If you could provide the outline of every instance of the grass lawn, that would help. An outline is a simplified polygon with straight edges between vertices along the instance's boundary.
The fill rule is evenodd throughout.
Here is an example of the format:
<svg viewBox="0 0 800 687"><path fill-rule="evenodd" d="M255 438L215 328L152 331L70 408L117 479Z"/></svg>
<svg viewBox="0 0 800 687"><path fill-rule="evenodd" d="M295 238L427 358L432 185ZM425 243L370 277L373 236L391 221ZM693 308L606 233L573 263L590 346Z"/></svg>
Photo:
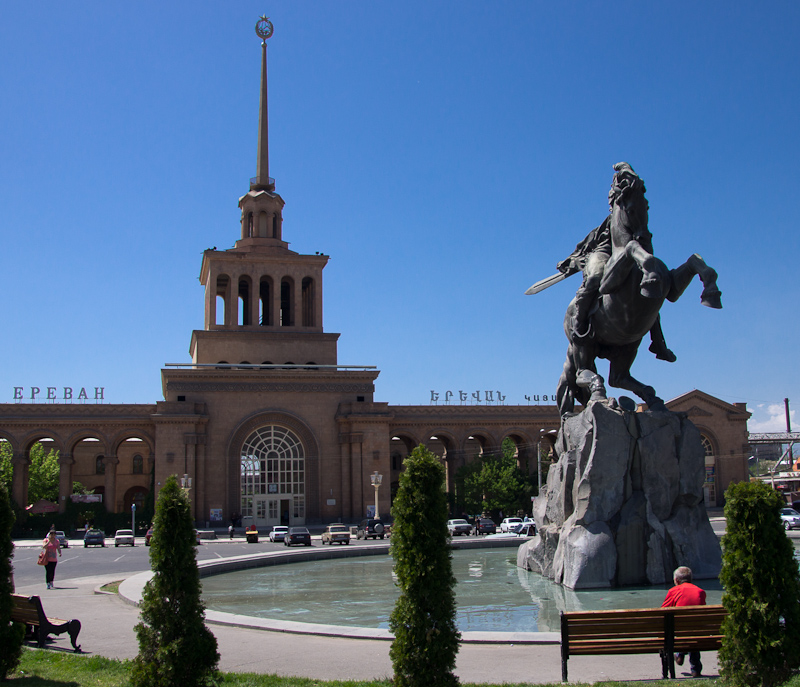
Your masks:
<svg viewBox="0 0 800 687"><path fill-rule="evenodd" d="M128 683L129 663L100 657L91 657L45 650L25 649L21 663L9 677L7 684L28 687L125 687ZM302 678L290 678L273 675L261 675L242 673L221 673L220 685L230 685L238 687L391 687L391 681L325 681ZM713 687L722 681L706 679L672 681L650 680L646 682L647 687L675 687L678 683L682 687ZM595 687L629 687L633 683L621 682L595 683ZM532 683L516 684L505 683L502 687L538 687ZM795 677L783 687L800 687L800 677ZM463 687L501 687L500 685L475 685L463 682ZM578 687L583 687L578 683L570 683Z"/></svg>

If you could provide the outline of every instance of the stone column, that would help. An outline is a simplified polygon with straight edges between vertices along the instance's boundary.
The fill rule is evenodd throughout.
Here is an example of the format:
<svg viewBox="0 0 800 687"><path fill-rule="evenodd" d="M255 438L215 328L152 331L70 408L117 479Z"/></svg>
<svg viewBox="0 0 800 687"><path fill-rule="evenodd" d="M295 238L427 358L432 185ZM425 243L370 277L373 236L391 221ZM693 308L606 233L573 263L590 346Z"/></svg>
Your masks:
<svg viewBox="0 0 800 687"><path fill-rule="evenodd" d="M118 512L116 506L116 471L119 460L116 456L105 456L103 460L105 467L105 491L104 496L106 508L108 512Z"/></svg>
<svg viewBox="0 0 800 687"><path fill-rule="evenodd" d="M15 452L12 459L12 496L15 503L21 508L27 507L28 485L30 459L25 453Z"/></svg>
<svg viewBox="0 0 800 687"><path fill-rule="evenodd" d="M58 460L60 470L59 473L59 491L58 504L60 513L64 513L66 509L66 504L72 492L72 466L75 461L71 454L61 454Z"/></svg>

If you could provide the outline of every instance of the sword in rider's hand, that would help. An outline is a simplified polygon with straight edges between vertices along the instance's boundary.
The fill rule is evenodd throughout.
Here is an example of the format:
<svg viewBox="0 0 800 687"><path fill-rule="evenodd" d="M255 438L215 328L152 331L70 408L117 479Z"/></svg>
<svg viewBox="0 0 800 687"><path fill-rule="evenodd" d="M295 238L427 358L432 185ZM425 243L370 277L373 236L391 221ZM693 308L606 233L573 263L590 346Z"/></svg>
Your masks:
<svg viewBox="0 0 800 687"><path fill-rule="evenodd" d="M540 292L559 282L568 277L572 273L564 273L559 271L555 274L539 281L526 290L525 295L532 295Z"/></svg>

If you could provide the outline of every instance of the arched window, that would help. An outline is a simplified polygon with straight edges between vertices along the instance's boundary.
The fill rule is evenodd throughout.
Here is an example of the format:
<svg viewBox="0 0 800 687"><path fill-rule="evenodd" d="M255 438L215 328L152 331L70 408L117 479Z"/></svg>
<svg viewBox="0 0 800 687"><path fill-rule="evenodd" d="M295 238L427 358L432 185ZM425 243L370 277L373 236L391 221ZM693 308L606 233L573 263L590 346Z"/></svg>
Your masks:
<svg viewBox="0 0 800 687"><path fill-rule="evenodd" d="M95 474L101 475L105 475L105 470L104 455L98 455L95 460Z"/></svg>
<svg viewBox="0 0 800 687"><path fill-rule="evenodd" d="M269 425L260 428L252 433L245 441L241 450L241 512L243 516L252 516L257 514L259 505L269 498L277 502L283 502L289 507L295 519L303 519L305 515L305 457L304 448L299 438L290 429L277 425Z"/></svg>
<svg viewBox="0 0 800 687"><path fill-rule="evenodd" d="M132 466L132 474L143 474L143 458L140 454L133 455Z"/></svg>
<svg viewBox="0 0 800 687"><path fill-rule="evenodd" d="M314 281L307 277L302 280L301 289L302 287L302 326L307 327L311 327L315 326L314 297Z"/></svg>

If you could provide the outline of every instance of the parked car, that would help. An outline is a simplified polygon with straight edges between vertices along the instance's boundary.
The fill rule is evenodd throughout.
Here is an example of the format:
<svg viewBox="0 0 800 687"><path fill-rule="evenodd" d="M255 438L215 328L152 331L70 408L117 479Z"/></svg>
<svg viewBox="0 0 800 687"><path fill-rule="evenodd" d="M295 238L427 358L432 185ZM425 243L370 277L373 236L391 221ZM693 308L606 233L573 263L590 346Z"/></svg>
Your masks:
<svg viewBox="0 0 800 687"><path fill-rule="evenodd" d="M800 527L800 513L789 507L781 509L780 516L783 522L784 529L789 530Z"/></svg>
<svg viewBox="0 0 800 687"><path fill-rule="evenodd" d="M56 531L56 538L62 548L69 548L69 543L68 539L63 531Z"/></svg>
<svg viewBox="0 0 800 687"><path fill-rule="evenodd" d="M126 545L135 546L135 541L133 531L129 529L122 529L116 531L114 538L115 547L122 545Z"/></svg>
<svg viewBox="0 0 800 687"><path fill-rule="evenodd" d="M536 535L536 527L534 522L530 521L531 522L526 522L520 525L516 532L520 536L532 537Z"/></svg>
<svg viewBox="0 0 800 687"><path fill-rule="evenodd" d="M360 521L357 530L357 539L379 538L383 539L385 535L385 527L383 523L380 519L371 518Z"/></svg>
<svg viewBox="0 0 800 687"><path fill-rule="evenodd" d="M93 546L100 546L105 547L105 533L96 529L89 529L84 536L84 547Z"/></svg>
<svg viewBox="0 0 800 687"><path fill-rule="evenodd" d="M517 517L510 517L504 519L501 524L500 528L501 532L513 532L515 527L518 525L522 525L522 519Z"/></svg>
<svg viewBox="0 0 800 687"><path fill-rule="evenodd" d="M496 529L496 524L491 519L487 518L479 518L476 523L475 529L474 531L476 535L483 534L495 534L497 530Z"/></svg>
<svg viewBox="0 0 800 687"><path fill-rule="evenodd" d="M288 531L289 527L280 525L273 527L269 534L269 538L271 542L283 542L285 536Z"/></svg>
<svg viewBox="0 0 800 687"><path fill-rule="evenodd" d="M145 546L150 546L151 541L153 534L154 530L151 526L147 531L145 535Z"/></svg>
<svg viewBox="0 0 800 687"><path fill-rule="evenodd" d="M331 524L326 527L322 534L321 539L322 544L328 543L330 545L336 542L340 544L349 544L350 538L351 537L349 528L342 524Z"/></svg>
<svg viewBox="0 0 800 687"><path fill-rule="evenodd" d="M290 546L294 544L303 544L310 547L312 545L310 533L306 527L290 527L286 533L283 540L285 546Z"/></svg>
<svg viewBox="0 0 800 687"><path fill-rule="evenodd" d="M447 526L450 536L459 536L463 534L469 535L473 527L464 519L451 519L447 521Z"/></svg>

